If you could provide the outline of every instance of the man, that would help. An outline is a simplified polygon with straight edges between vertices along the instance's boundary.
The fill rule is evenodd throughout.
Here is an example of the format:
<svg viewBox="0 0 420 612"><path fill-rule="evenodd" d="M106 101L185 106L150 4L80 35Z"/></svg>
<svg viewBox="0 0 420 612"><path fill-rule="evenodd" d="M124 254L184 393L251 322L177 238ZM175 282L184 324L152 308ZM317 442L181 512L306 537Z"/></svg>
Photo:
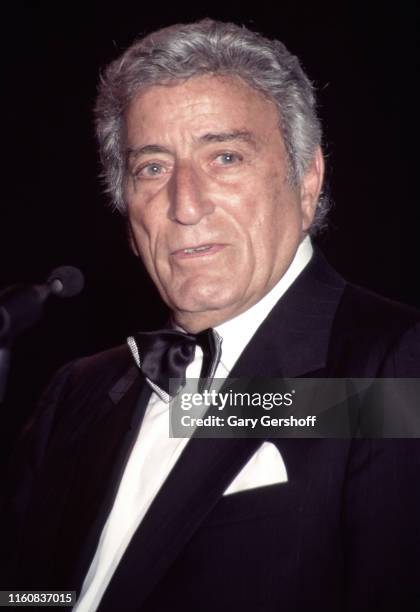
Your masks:
<svg viewBox="0 0 420 612"><path fill-rule="evenodd" d="M416 585L415 529L419 508L416 488L420 452L416 440L178 439L168 438L168 378L175 372L188 377L410 377L419 375L418 313L348 285L312 246L308 235L321 227L328 206L322 197L323 165L320 128L312 87L297 60L279 42L268 40L239 26L208 21L162 29L133 44L103 75L97 105L97 129L106 180L116 206L126 215L132 244L172 313L168 329L156 335L135 334L125 346L68 365L56 376L41 403L39 414L27 430L21 457L20 486L14 503L20 532L11 587L78 591L76 610L206 611L211 610L372 610L401 609L414 601Z"/></svg>

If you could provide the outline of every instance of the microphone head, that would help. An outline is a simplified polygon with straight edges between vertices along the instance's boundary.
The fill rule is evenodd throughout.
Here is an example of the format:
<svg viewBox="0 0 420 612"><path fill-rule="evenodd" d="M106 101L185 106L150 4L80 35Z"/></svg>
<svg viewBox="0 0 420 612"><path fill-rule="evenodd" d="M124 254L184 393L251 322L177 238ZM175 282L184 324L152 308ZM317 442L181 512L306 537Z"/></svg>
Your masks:
<svg viewBox="0 0 420 612"><path fill-rule="evenodd" d="M72 297L80 293L84 286L84 278L82 273L78 268L71 266L60 266L52 271L48 277L47 282L52 293L61 297Z"/></svg>

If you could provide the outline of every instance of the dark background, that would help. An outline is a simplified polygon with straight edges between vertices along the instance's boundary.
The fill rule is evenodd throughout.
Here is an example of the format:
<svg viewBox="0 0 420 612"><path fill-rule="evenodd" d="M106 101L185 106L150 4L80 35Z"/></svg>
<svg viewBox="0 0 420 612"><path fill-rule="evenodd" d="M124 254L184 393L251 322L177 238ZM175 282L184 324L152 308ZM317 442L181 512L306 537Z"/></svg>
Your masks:
<svg viewBox="0 0 420 612"><path fill-rule="evenodd" d="M135 36L171 23L209 16L226 21L231 20L280 39L297 55L319 91L319 111L325 128L325 147L333 207L329 231L318 240L333 265L349 279L393 299L420 306L417 275L417 181L415 130L418 107L415 97L417 75L415 3L401 2L393 6L350 3L278 2L265 6L259 1L252 10L226 1L224 9L206 0L191 8L185 1L175 4L127 2L91 2L82 7L67 3L15 3L15 9L2 9L3 85L7 97L2 126L3 172L0 226L0 288L19 282L42 282L52 268L65 263L79 266L86 276L86 288L81 296L65 301L51 298L45 319L19 339L14 348L7 400L2 410L2 453L6 453L17 430L54 370L67 361L121 343L134 329L160 326L166 316L153 288L126 245L124 226L119 216L108 209L97 176L99 170L92 127L92 114L98 71L128 46Z"/></svg>

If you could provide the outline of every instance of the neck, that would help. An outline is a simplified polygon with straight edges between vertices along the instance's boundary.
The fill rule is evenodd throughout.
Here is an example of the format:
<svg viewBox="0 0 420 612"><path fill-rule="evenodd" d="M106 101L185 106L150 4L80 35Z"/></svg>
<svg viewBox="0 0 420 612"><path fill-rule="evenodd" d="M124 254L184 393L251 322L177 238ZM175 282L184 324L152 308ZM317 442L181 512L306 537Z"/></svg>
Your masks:
<svg viewBox="0 0 420 612"><path fill-rule="evenodd" d="M196 334L206 329L216 327L227 320L225 317L216 317L210 313L172 313L172 319L175 324L187 332Z"/></svg>
<svg viewBox="0 0 420 612"><path fill-rule="evenodd" d="M216 310L204 312L192 312L180 311L172 312L172 321L187 332L195 334L209 328L214 328L237 316L249 308L249 305L241 310L235 311L233 308L232 311L223 310Z"/></svg>

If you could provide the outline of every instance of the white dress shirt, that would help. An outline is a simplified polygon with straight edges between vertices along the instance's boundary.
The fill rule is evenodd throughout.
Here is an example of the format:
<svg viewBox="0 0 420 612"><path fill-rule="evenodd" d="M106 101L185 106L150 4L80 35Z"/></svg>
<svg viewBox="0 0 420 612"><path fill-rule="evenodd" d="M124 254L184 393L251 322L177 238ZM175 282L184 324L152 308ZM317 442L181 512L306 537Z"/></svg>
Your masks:
<svg viewBox="0 0 420 612"><path fill-rule="evenodd" d="M95 612L110 581L134 533L142 521L150 506L181 454L188 442L188 438L169 438L169 405L154 391L147 406L141 427L124 471L113 506L101 534L97 548L84 582L80 596L73 609L76 612ZM217 327L216 331L222 339L222 351L215 377L222 379L227 377L240 355L270 311L311 259L313 251L309 237L306 237L300 245L290 266L275 287L256 304L245 312ZM202 350L197 346L194 361L187 367L186 376L189 379L199 378L202 364Z"/></svg>

